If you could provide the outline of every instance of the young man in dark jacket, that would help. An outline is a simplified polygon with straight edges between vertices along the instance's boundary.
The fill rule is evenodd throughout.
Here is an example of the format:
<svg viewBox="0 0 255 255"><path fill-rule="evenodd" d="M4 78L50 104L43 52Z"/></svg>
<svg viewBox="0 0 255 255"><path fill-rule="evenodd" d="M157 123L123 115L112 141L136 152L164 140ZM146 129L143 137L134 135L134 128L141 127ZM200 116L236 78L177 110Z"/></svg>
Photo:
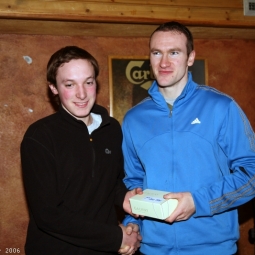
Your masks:
<svg viewBox="0 0 255 255"><path fill-rule="evenodd" d="M86 255L99 255L120 253L130 255L139 247L141 238L135 225L131 225L127 228L118 224L115 208L115 204L123 207L126 212L131 213L128 199L140 190L128 191L123 183L123 160L121 147L122 141L122 133L119 123L113 118L109 116L106 109L96 104L96 81L99 71L98 62L88 52L75 46L69 46L59 50L51 56L47 66L47 80L50 88L54 95L58 95L60 102L59 111L54 114L37 121L28 128L21 145L21 157L25 190L28 202L30 217L25 248L26 255Z"/></svg>

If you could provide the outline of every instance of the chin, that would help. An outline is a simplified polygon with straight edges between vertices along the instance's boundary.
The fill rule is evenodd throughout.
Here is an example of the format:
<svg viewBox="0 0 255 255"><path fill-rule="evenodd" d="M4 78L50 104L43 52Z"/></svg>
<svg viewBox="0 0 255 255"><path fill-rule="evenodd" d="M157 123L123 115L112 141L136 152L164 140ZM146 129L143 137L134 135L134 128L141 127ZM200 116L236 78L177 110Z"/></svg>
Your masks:
<svg viewBox="0 0 255 255"><path fill-rule="evenodd" d="M168 83L158 83L159 87L163 87L162 88L166 87L170 87L172 85Z"/></svg>
<svg viewBox="0 0 255 255"><path fill-rule="evenodd" d="M78 118L85 118L89 116L89 113L85 113L83 114L75 114L74 116Z"/></svg>

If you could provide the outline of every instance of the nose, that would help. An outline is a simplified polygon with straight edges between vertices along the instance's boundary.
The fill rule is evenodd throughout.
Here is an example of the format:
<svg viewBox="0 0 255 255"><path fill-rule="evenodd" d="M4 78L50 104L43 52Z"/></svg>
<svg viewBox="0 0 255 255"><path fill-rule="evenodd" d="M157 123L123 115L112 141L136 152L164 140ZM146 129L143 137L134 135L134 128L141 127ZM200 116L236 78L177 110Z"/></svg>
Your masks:
<svg viewBox="0 0 255 255"><path fill-rule="evenodd" d="M169 66L170 64L170 62L167 55L163 54L161 59L160 62L160 66L163 68L165 68Z"/></svg>
<svg viewBox="0 0 255 255"><path fill-rule="evenodd" d="M82 85L81 86L77 86L77 89L76 94L77 98L81 99L85 99L87 94L86 91L85 87Z"/></svg>

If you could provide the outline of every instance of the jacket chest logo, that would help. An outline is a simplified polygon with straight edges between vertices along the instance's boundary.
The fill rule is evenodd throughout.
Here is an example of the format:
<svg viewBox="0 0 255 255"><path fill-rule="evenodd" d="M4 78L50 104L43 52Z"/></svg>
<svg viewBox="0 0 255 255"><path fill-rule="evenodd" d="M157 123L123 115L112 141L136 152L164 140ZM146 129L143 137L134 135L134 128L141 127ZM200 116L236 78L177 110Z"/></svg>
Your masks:
<svg viewBox="0 0 255 255"><path fill-rule="evenodd" d="M197 118L191 122L192 126L194 124L201 124L200 120Z"/></svg>
<svg viewBox="0 0 255 255"><path fill-rule="evenodd" d="M110 151L107 147L105 150L106 155L107 154L111 154L111 149Z"/></svg>

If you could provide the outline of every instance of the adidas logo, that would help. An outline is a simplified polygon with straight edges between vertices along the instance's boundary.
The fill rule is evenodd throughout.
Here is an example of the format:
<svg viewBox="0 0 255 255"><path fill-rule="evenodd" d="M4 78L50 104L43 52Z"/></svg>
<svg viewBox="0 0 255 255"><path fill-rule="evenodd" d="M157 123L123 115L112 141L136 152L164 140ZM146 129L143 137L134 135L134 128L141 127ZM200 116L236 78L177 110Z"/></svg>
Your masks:
<svg viewBox="0 0 255 255"><path fill-rule="evenodd" d="M200 120L197 118L190 123L192 124L201 124Z"/></svg>

